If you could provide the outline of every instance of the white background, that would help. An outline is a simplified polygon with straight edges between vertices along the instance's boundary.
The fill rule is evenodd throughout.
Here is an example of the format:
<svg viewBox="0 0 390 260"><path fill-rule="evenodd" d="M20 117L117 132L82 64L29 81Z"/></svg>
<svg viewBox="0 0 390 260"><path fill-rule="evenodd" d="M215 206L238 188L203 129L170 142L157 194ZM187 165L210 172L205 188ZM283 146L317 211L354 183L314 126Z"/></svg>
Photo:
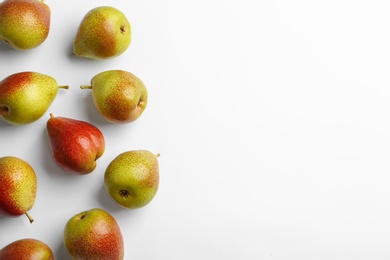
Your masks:
<svg viewBox="0 0 390 260"><path fill-rule="evenodd" d="M62 244L63 227L68 219L77 213L95 207L105 209L115 217L122 230L125 242L125 259L203 260L228 259L390 259L390 76L390 1L333 0L323 1L299 0L232 0L102 1L60 1L46 0L52 11L51 31L46 41L36 49L24 52L15 51L0 43L0 78L25 70L41 72L55 77L59 84L71 86L69 90L61 90L46 114L34 124L17 127L0 122L0 156L12 155L22 158L32 165L38 177L38 191L35 204L30 213L36 221L31 225L24 216L17 218L0 218L0 247L20 238L33 237L48 243L58 260L70 259ZM154 200L144 208L131 211L121 209L107 196L103 188L103 174L110 161L119 153L134 149L147 149L160 154L160 188ZM45 125L50 113L87 121L100 128L106 139L106 150L93 173L86 176L72 176L61 171L51 157ZM93 108L90 91L78 89L81 84L88 84L93 75L109 69L125 69L142 78L149 91L149 103L144 113L136 122L126 125L113 125L105 122ZM96 61L73 57L71 51L72 41L80 21L89 10L100 5L111 5L124 11L132 26L132 42L126 53L112 60Z"/></svg>

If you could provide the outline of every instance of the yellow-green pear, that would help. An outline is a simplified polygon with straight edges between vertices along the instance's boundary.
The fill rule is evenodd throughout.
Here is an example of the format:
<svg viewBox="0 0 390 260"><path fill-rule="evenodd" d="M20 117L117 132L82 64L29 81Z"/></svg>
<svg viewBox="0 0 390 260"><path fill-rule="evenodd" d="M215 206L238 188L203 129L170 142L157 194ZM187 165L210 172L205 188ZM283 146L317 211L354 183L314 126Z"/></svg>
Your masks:
<svg viewBox="0 0 390 260"><path fill-rule="evenodd" d="M91 86L83 85L80 87L83 89L92 89L92 97L94 105L103 118L110 122L119 124L133 122L142 114L147 105L148 93L144 83L137 77L133 74L129 72L121 70L108 70L95 75L91 80Z"/></svg>
<svg viewBox="0 0 390 260"><path fill-rule="evenodd" d="M131 29L130 24L126 16L119 10L110 6L100 6L91 10L85 15L80 24L73 42L73 54L76 56L100 60L116 57L125 52L130 44L131 38Z"/></svg>
<svg viewBox="0 0 390 260"><path fill-rule="evenodd" d="M37 47L47 38L50 28L50 18L51 14L50 9L47 5L43 3L43 0L4 0L0 5L0 39L15 49L20 50L25 50Z"/></svg>
<svg viewBox="0 0 390 260"><path fill-rule="evenodd" d="M109 196L118 204L124 208L130 209L134 209L142 207L148 204L153 199L157 192L159 184L159 170L157 158L159 154L156 155L149 151L145 150L134 150L122 153L112 160L105 171L104 180L105 189Z"/></svg>
<svg viewBox="0 0 390 260"><path fill-rule="evenodd" d="M16 125L23 125L31 123L42 117L56 97L59 88L68 88L68 86L59 86L54 78L50 76L36 72L19 72L7 77L0 82L0 116L9 123Z"/></svg>
<svg viewBox="0 0 390 260"><path fill-rule="evenodd" d="M54 260L54 256L53 252L49 246L43 242L39 240L31 238L25 238L13 242L7 245L0 250L0 260Z"/></svg>
<svg viewBox="0 0 390 260"><path fill-rule="evenodd" d="M17 217L25 214L29 219L32 224L33 220L26 212L32 208L35 202L37 187L37 179L33 168L25 161L19 158L11 156L0 157L0 215L12 217Z"/></svg>

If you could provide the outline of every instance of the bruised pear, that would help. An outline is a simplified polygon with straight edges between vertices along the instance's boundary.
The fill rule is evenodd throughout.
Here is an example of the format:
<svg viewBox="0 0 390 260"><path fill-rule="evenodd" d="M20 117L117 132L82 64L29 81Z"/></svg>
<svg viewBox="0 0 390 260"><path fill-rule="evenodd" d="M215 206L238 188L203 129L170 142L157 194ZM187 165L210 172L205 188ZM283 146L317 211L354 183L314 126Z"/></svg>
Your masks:
<svg viewBox="0 0 390 260"><path fill-rule="evenodd" d="M125 52L130 44L131 38L131 29L129 21L121 11L111 6L100 6L91 10L85 15L80 24L73 42L73 54L76 56L99 60L112 58L116 57Z"/></svg>
<svg viewBox="0 0 390 260"><path fill-rule="evenodd" d="M87 122L64 117L56 117L51 113L47 124L47 131L50 143L50 146L53 157L58 166L67 172L81 175L91 173L96 167L96 160L103 154L105 147L104 137L101 131L95 126Z"/></svg>
<svg viewBox="0 0 390 260"><path fill-rule="evenodd" d="M32 224L33 220L27 212L32 208L35 202L37 187L37 180L36 175L32 167L25 161L19 158L11 156L8 156L0 158L0 215L12 217L17 217L25 214L29 219Z"/></svg>
<svg viewBox="0 0 390 260"><path fill-rule="evenodd" d="M147 105L148 93L144 83L135 75L129 72L121 70L109 70L96 74L91 80L91 85L82 85L81 89L92 89L92 98L94 105L102 117L111 123L120 124L129 123L134 121L141 116Z"/></svg>
<svg viewBox="0 0 390 260"><path fill-rule="evenodd" d="M63 242L67 251L72 258L76 260L80 259L81 260L87 259L94 260L120 260L124 259L124 243L121 231L115 219L107 212L98 208L94 208L77 214L70 218L66 224L64 229Z"/></svg>
<svg viewBox="0 0 390 260"><path fill-rule="evenodd" d="M0 260L54 260L54 256L53 252L49 246L43 242L39 240L31 238L24 238L26 239L21 239L13 242L9 244L0 250Z"/></svg>
<svg viewBox="0 0 390 260"><path fill-rule="evenodd" d="M9 123L15 125L25 125L36 121L43 116L56 97L59 88L63 88L67 90L68 86L59 86L54 78L48 75L36 72L30 72L21 72L13 74L7 77L0 82L0 116Z"/></svg>
<svg viewBox="0 0 390 260"><path fill-rule="evenodd" d="M50 26L50 18L51 14L50 9L47 5L43 3L43 0L4 0L0 5L0 39L15 49L20 50L26 50L34 48L43 43L49 34Z"/></svg>

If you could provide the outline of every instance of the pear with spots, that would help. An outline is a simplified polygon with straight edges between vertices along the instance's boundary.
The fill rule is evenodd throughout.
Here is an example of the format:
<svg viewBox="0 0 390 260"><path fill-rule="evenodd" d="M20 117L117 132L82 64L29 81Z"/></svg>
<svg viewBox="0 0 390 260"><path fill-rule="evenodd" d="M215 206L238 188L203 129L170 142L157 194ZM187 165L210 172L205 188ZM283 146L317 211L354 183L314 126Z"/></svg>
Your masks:
<svg viewBox="0 0 390 260"><path fill-rule="evenodd" d="M25 125L36 121L42 117L54 100L57 95L58 89L68 89L68 86L59 86L53 77L41 73L27 71L13 74L7 77L0 82L0 117L4 119L7 122L14 125Z"/></svg>
<svg viewBox="0 0 390 260"><path fill-rule="evenodd" d="M75 56L99 60L114 58L125 52L129 47L131 40L131 29L129 21L123 12L111 6L99 6L89 11L82 19L73 42L73 53Z"/></svg>
<svg viewBox="0 0 390 260"><path fill-rule="evenodd" d="M39 240L31 238L26 238L17 240L7 245L0 250L0 260L54 260L54 256L53 252L49 246L45 243Z"/></svg>
<svg viewBox="0 0 390 260"><path fill-rule="evenodd" d="M11 156L0 157L0 215L11 217L18 217L22 215L26 215L31 223L33 222L33 218L27 213L34 206L37 189L37 179L33 167L25 161L17 157Z"/></svg>
<svg viewBox="0 0 390 260"><path fill-rule="evenodd" d="M49 33L50 27L51 12L49 7L41 0L4 0L0 5L0 40L1 40L16 50L26 50L34 48L42 44L46 39Z"/></svg>

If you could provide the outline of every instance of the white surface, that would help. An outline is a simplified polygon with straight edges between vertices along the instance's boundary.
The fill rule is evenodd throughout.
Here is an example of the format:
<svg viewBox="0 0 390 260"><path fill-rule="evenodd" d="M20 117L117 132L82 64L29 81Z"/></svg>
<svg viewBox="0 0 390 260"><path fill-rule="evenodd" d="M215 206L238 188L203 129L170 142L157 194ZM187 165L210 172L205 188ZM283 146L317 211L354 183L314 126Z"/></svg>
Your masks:
<svg viewBox="0 0 390 260"><path fill-rule="evenodd" d="M52 11L52 25L48 39L39 48L26 52L16 52L0 44L0 74L2 78L19 71L30 70L52 75L61 84L69 84L70 90L60 92L45 116L31 125L16 127L0 122L0 156L13 155L28 161L34 168L38 177L38 193L34 208L30 212L36 221L31 225L24 216L14 219L0 218L0 247L20 238L33 237L48 243L59 260L69 259L62 244L62 232L66 221L76 213L95 207L107 210L117 219L125 239L125 259L205 260L226 259L389 259L390 210L389 167L390 149L390 32L390 2L377 0L369 1L336 0L326 1L285 0L261 1L240 0L188 1L175 0L161 1L60 1L46 0ZM131 211L122 210L107 197L102 187L104 170L112 159L121 152L141 148L160 153L160 188L153 202L142 209ZM71 176L61 171L53 161L49 149L45 126L49 113L89 121L101 129L106 139L106 150L94 172L87 176ZM147 86L149 93L148 108L138 121L127 125L112 125L101 119L92 105L89 91L79 89L80 84L87 84L94 75L108 69L125 69L139 76ZM127 15L132 25L132 43L127 52L118 58L105 61L82 60L71 56L71 43L80 21L86 12L99 5L111 5L119 8Z"/></svg>

